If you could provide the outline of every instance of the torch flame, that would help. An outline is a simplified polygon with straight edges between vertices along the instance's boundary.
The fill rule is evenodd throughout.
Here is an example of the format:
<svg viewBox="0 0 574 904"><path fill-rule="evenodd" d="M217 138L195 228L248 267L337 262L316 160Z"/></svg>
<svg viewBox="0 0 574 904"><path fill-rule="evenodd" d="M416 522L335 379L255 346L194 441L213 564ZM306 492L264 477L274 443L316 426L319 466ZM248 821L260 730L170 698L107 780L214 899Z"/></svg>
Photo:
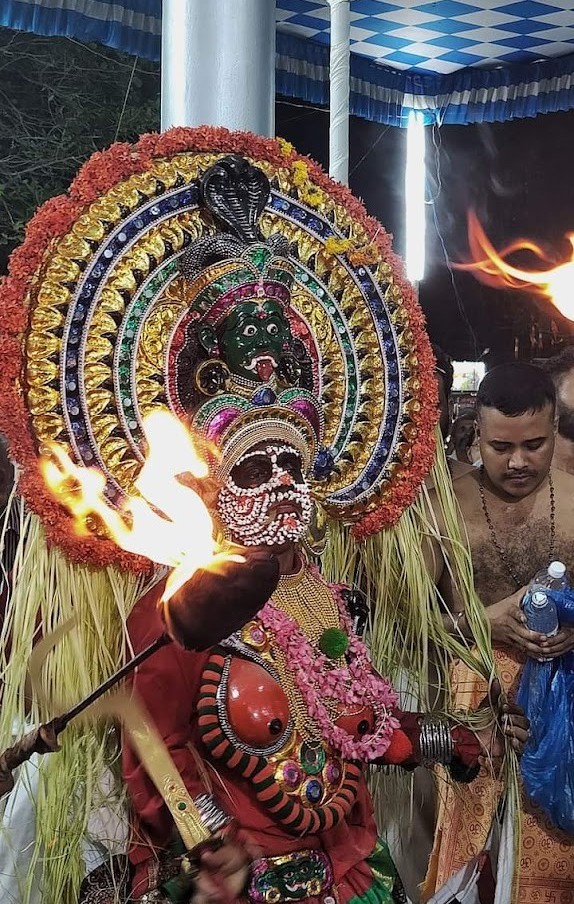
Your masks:
<svg viewBox="0 0 574 904"><path fill-rule="evenodd" d="M516 289L530 287L551 300L560 313L570 320L574 320L574 233L568 233L566 237L571 246L570 258L559 265L547 269L525 270L507 262L508 256L517 252L528 251L534 254L541 262L552 263L541 247L529 240L519 239L497 252L486 235L475 213L471 210L468 215L468 228L469 244L473 261L467 264L457 264L457 269L472 271L481 282L494 287L505 286Z"/></svg>
<svg viewBox="0 0 574 904"><path fill-rule="evenodd" d="M197 453L190 434L182 423L167 411L156 411L146 417L143 424L149 452L135 484L140 496L127 498L120 510L111 506L104 495L106 480L101 470L75 465L61 444L50 444L51 457L43 456L40 461L40 469L45 481L56 497L73 515L77 533L89 534L86 518L96 515L102 521L114 542L124 550L142 556L173 569L168 578L162 599L166 601L187 582L198 568L213 568L225 560L238 558L218 551L211 516L201 497L182 481L187 473L200 480L208 475L207 466Z"/></svg>

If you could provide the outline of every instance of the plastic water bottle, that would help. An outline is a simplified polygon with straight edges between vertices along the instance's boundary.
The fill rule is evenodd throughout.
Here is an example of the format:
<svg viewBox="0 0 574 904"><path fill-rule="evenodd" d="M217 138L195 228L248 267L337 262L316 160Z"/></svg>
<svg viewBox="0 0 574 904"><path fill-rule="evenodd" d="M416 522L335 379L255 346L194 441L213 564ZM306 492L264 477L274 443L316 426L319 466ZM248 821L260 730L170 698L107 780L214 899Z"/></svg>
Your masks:
<svg viewBox="0 0 574 904"><path fill-rule="evenodd" d="M567 587L566 568L563 563L555 561L534 576L522 601L522 607L526 616L528 628L536 632L551 637L558 633L559 625L556 605L546 592L548 589L557 590L562 590ZM548 661L548 657L538 659L540 661Z"/></svg>
<svg viewBox="0 0 574 904"><path fill-rule="evenodd" d="M532 631L549 636L554 636L558 630L558 621L556 605L543 589L529 591L523 603L523 607L527 620L527 625Z"/></svg>
<svg viewBox="0 0 574 904"><path fill-rule="evenodd" d="M551 589L561 591L568 587L568 581L566 575L566 566L561 561L552 561L548 567L538 572L531 581L528 589L531 591L538 590Z"/></svg>

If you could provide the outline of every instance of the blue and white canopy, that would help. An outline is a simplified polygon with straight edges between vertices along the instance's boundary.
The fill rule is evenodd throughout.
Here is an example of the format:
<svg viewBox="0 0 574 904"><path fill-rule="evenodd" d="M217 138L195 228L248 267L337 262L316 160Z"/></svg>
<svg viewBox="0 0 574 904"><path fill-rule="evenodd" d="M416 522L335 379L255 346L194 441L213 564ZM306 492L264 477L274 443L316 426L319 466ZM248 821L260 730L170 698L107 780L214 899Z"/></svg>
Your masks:
<svg viewBox="0 0 574 904"><path fill-rule="evenodd" d="M427 122L460 123L503 120L574 108L574 10L573 0L442 0L351 0L351 113L388 124L403 125L411 109L424 111ZM85 41L95 41L154 61L160 58L161 0L0 0L0 25L47 35L66 35ZM326 104L329 96L329 43L330 9L327 0L277 0L277 90L285 95Z"/></svg>

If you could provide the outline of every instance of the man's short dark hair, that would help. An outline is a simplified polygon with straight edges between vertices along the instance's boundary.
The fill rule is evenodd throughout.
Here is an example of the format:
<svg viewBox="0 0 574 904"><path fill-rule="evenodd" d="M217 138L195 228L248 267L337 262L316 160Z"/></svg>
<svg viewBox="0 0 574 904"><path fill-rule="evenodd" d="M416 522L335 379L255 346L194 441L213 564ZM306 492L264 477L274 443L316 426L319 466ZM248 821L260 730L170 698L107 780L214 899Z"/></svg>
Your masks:
<svg viewBox="0 0 574 904"><path fill-rule="evenodd" d="M568 346L561 351L558 355L544 360L541 364L542 369L551 376L554 382L555 386L559 386L562 377L574 370L574 346Z"/></svg>
<svg viewBox="0 0 574 904"><path fill-rule="evenodd" d="M495 408L506 416L513 417L527 413L540 411L549 404L555 409L556 403L556 390L551 377L539 367L528 363L515 361L499 365L488 372L480 383L476 398L476 412L479 417L482 407Z"/></svg>
<svg viewBox="0 0 574 904"><path fill-rule="evenodd" d="M433 343L432 348L436 363L435 367L436 371L442 375L445 392L448 399L452 390L454 375L454 371L451 358L437 345Z"/></svg>

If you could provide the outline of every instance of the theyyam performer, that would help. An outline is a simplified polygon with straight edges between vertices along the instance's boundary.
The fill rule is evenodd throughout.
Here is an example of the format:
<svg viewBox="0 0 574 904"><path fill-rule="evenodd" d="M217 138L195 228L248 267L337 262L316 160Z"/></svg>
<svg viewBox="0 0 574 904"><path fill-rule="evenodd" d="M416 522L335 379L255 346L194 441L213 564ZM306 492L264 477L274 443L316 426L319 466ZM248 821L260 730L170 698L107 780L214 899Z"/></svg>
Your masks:
<svg viewBox="0 0 574 904"><path fill-rule="evenodd" d="M374 669L362 638L370 604L356 588L328 582L313 563L323 521L352 525L325 542L349 544L390 529L413 501L433 459L437 400L432 357L420 310L382 227L367 216L361 204L286 143L218 129L174 130L97 154L84 166L68 193L40 208L2 286L3 323L0 426L21 469L19 489L27 508L4 625L2 743L10 744L15 718L36 724L85 696L119 665L164 636L169 640L130 674L128 686L91 717L61 733L61 750L41 760L34 796L36 841L27 876L20 876L21 900L28 901L38 887L45 902L182 901L307 902L366 904L404 900L404 892L384 841L378 837L366 777L367 765L444 765L456 781L472 781L481 756L502 754L503 734L489 706L480 730L440 716L402 711L394 687ZM513 708L505 729L517 750L526 740L525 722ZM199 569L169 587L187 561L197 561ZM190 813L204 820L195 848ZM193 605L203 600L201 625ZM122 813L130 814L126 837Z"/></svg>

